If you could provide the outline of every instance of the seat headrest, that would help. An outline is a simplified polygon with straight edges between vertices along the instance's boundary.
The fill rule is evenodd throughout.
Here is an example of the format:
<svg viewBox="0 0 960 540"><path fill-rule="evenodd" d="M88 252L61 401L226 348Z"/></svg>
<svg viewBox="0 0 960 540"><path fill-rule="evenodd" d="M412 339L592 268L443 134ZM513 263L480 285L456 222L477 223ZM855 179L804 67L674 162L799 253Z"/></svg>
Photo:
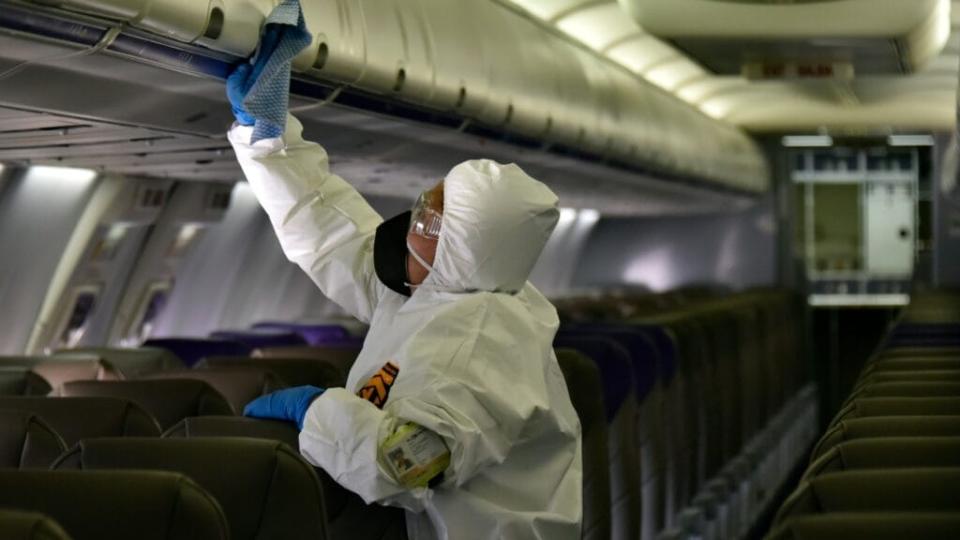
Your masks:
<svg viewBox="0 0 960 540"><path fill-rule="evenodd" d="M115 436L159 436L161 432L159 425L144 409L129 400L107 397L67 397L59 398L37 397L0 397L0 409L7 409L30 412L38 416L62 437L67 446L71 446L83 438Z"/></svg>
<svg viewBox="0 0 960 540"><path fill-rule="evenodd" d="M844 512L890 512L894 511L953 512L960 497L960 469L926 467L880 470L858 470L826 473L802 483L784 503L777 514L776 523L781 523L792 516L821 513Z"/></svg>
<svg viewBox="0 0 960 540"><path fill-rule="evenodd" d="M323 360L339 368L345 379L360 352L360 346L345 346L301 347L272 347L256 349L253 353L252 357L275 358L303 358Z"/></svg>
<svg viewBox="0 0 960 540"><path fill-rule="evenodd" d="M85 347L82 348L56 350L55 357L93 356L105 361L118 370L124 378L133 378L151 372L184 368L184 364L179 358L166 349L149 347L135 348Z"/></svg>
<svg viewBox="0 0 960 540"><path fill-rule="evenodd" d="M278 442L247 438L199 438L193 439L105 438L82 441L53 466L57 469L146 469L179 472L189 476L219 501L230 525L232 539L305 537L325 538L323 499L316 474L311 466L287 445Z"/></svg>
<svg viewBox="0 0 960 540"><path fill-rule="evenodd" d="M960 515L941 513L874 513L845 512L828 514L800 516L789 520L769 535L767 540L848 540L854 537L887 540L909 538L922 538L926 540L953 540L960 529Z"/></svg>
<svg viewBox="0 0 960 540"><path fill-rule="evenodd" d="M572 403L580 420L583 434L590 432L599 424L604 422L603 391L599 371L595 363L581 353L571 349L556 349L557 362L563 373L570 397Z"/></svg>
<svg viewBox="0 0 960 540"><path fill-rule="evenodd" d="M76 381L64 384L60 390L61 395L73 397L110 397L127 399L136 403L153 416L163 431L184 418L191 416L212 415L234 415L233 409L225 397L205 382L199 380L183 379L155 380L95 381Z"/></svg>
<svg viewBox="0 0 960 540"><path fill-rule="evenodd" d="M0 409L0 468L48 468L66 449L66 445L61 437L45 422L34 413L16 410Z"/></svg>
<svg viewBox="0 0 960 540"><path fill-rule="evenodd" d="M0 470L0 506L45 514L57 521L70 536L77 539L92 538L151 538L167 540L228 540L228 525L217 502L194 482L182 474L154 471L30 471Z"/></svg>
<svg viewBox="0 0 960 540"><path fill-rule="evenodd" d="M23 540L70 540L69 536L59 524L51 518L41 513L8 509L0 509L0 538Z"/></svg>
<svg viewBox="0 0 960 540"><path fill-rule="evenodd" d="M924 437L897 437L861 438L839 443L811 464L803 477L809 479L827 472L860 469L887 469L911 467L960 467L960 437Z"/></svg>
<svg viewBox="0 0 960 540"><path fill-rule="evenodd" d="M225 397L230 404L234 414L241 414L246 404L256 398L288 386L274 372L254 366L199 368L153 373L141 378L148 380L190 379L205 382Z"/></svg>
<svg viewBox="0 0 960 540"><path fill-rule="evenodd" d="M197 367L223 368L250 367L267 370L275 374L288 386L314 385L325 388L342 387L346 381L346 374L335 364L321 359L268 357L263 358L243 357L210 357L200 362Z"/></svg>
<svg viewBox="0 0 960 540"><path fill-rule="evenodd" d="M0 396L46 395L50 393L53 389L49 382L26 366L0 367Z"/></svg>
<svg viewBox="0 0 960 540"><path fill-rule="evenodd" d="M287 422L251 418L239 416L234 417L220 416L202 416L185 418L169 429L161 436L165 438L172 437L247 437L282 442L286 444L295 450L299 450L299 432L294 424Z"/></svg>
<svg viewBox="0 0 960 540"><path fill-rule="evenodd" d="M578 335L569 336L559 334L554 343L555 348L568 348L576 350L591 359L598 367L602 383L607 422L611 421L617 414L624 402L631 397L635 398L631 363L629 352L621 345L612 339L600 337L589 337Z"/></svg>
<svg viewBox="0 0 960 540"><path fill-rule="evenodd" d="M67 359L51 359L34 365L32 370L49 382L51 386L55 389L66 383L73 381L94 380L117 380L122 378L121 374L110 364L100 359L75 358Z"/></svg>

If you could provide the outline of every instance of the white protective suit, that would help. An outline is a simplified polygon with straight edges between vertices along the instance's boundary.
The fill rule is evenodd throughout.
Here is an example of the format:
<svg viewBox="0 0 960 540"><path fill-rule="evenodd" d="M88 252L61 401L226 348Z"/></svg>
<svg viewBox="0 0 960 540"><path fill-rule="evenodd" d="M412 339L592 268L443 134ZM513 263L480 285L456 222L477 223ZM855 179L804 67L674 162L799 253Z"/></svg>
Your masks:
<svg viewBox="0 0 960 540"><path fill-rule="evenodd" d="M251 127L235 126L228 135L250 185L269 216L286 256L306 271L323 293L371 327L345 387L329 389L309 407L300 437L301 454L365 500L407 509L407 528L411 539L518 539L571 540L579 538L582 509L582 477L580 425L551 345L559 323L555 308L526 280L558 218L556 195L516 167L479 159L456 166L445 179L443 222L432 273L409 298L388 289L374 274L373 241L381 218L349 184L329 171L327 154L319 145L302 140L300 122L289 116L285 136L248 145ZM405 489L377 463L377 447L401 422L415 422L439 435L453 454L439 487ZM358 390L389 361L400 369L382 410L356 394Z"/></svg>

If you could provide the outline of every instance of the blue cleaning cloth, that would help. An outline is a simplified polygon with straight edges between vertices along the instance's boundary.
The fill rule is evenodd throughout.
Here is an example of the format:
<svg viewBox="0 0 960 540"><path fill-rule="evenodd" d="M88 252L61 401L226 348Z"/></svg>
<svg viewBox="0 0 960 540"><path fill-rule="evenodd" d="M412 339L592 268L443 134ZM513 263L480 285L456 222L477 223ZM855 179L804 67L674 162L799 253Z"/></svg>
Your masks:
<svg viewBox="0 0 960 540"><path fill-rule="evenodd" d="M311 43L312 37L306 27L299 0L284 0L275 7L266 19L260 45L253 62L253 72L256 78L243 100L243 105L246 110L255 120L251 144L259 140L277 137L284 133L289 99L289 88L292 59L304 48Z"/></svg>

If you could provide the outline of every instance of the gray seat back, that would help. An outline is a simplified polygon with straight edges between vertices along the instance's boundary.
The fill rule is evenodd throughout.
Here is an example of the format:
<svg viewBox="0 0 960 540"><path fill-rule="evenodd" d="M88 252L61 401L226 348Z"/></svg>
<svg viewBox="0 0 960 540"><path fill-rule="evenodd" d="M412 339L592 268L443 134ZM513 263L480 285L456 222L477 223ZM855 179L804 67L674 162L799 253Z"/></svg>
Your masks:
<svg viewBox="0 0 960 540"><path fill-rule="evenodd" d="M799 515L846 512L955 512L960 505L960 468L903 468L886 470L860 470L826 473L801 483L782 505L775 520L776 525Z"/></svg>
<svg viewBox="0 0 960 540"><path fill-rule="evenodd" d="M228 368L252 367L271 371L290 386L312 385L325 388L340 387L344 386L346 378L340 367L333 363L321 359L307 358L255 357L210 357L199 362L197 367Z"/></svg>
<svg viewBox="0 0 960 540"><path fill-rule="evenodd" d="M165 349L151 347L131 348L86 347L82 348L58 350L55 354L56 358L81 356L99 358L112 366L125 378L134 378L148 373L185 368L183 362L173 354Z"/></svg>
<svg viewBox="0 0 960 540"><path fill-rule="evenodd" d="M266 347L257 349L252 353L252 357L271 358L301 358L323 360L337 367L345 380L349 373L360 351L359 347L323 347L301 346L279 346L277 347Z"/></svg>
<svg viewBox="0 0 960 540"><path fill-rule="evenodd" d="M960 382L938 381L888 381L876 382L859 386L855 392L851 394L849 401L862 397L960 397Z"/></svg>
<svg viewBox="0 0 960 540"><path fill-rule="evenodd" d="M960 416L879 416L877 417L855 418L842 421L833 426L820 440L811 455L811 462L815 460L841 442L863 438L888 437L914 437L945 436L960 437Z"/></svg>
<svg viewBox="0 0 960 540"><path fill-rule="evenodd" d="M960 397L863 397L851 401L840 411L832 422L831 426L848 419L883 416L960 416Z"/></svg>
<svg viewBox="0 0 960 540"><path fill-rule="evenodd" d="M242 414L245 405L256 398L287 386L277 375L270 371L252 366L246 367L226 367L185 369L153 373L143 376L141 380L178 379L187 379L205 382L222 395L229 403L234 414Z"/></svg>
<svg viewBox="0 0 960 540"><path fill-rule="evenodd" d="M219 502L230 525L230 536L233 540L326 538L322 494L314 469L288 446L278 442L248 438L197 438L193 439L105 438L82 441L53 466L57 469L148 469L183 473L193 479Z"/></svg>
<svg viewBox="0 0 960 540"><path fill-rule="evenodd" d="M583 517L581 538L587 539L606 540L611 537L611 512L609 466L608 462L607 433L603 400L603 389L598 368L594 362L574 350L568 349L557 349L556 354L559 365L563 373L571 400L580 420L582 433L583 489Z"/></svg>
<svg viewBox="0 0 960 540"><path fill-rule="evenodd" d="M182 419L191 416L214 415L234 415L234 410L226 398L204 381L185 379L163 380L101 381L76 381L67 383L61 387L60 394L69 397L111 397L129 400L139 405L157 420L162 432Z"/></svg>
<svg viewBox="0 0 960 540"><path fill-rule="evenodd" d="M895 437L891 438L865 438L839 443L810 465L803 478L808 479L830 472L859 469L885 469L919 467L960 467L960 437Z"/></svg>
<svg viewBox="0 0 960 540"><path fill-rule="evenodd" d="M34 413L16 410L0 409L0 468L47 468L67 449L63 440L59 435Z"/></svg>
<svg viewBox="0 0 960 540"><path fill-rule="evenodd" d="M37 415L57 433L61 436L68 447L83 438L118 436L159 436L161 432L159 425L144 409L130 401L116 398L96 397L58 398L36 397L0 397L0 409L8 409L31 412Z"/></svg>
<svg viewBox="0 0 960 540"><path fill-rule="evenodd" d="M385 540L406 538L403 510L374 504L368 505L358 496L342 487L320 468L315 470L322 486L329 538L349 538L353 540ZM247 437L283 442L295 450L299 448L299 431L290 423L239 417L212 416L187 418L165 432L164 437Z"/></svg>
<svg viewBox="0 0 960 540"><path fill-rule="evenodd" d="M0 509L0 538L7 540L70 540L69 536L57 522L42 513L5 509Z"/></svg>
<svg viewBox="0 0 960 540"><path fill-rule="evenodd" d="M57 521L73 540L101 540L105 538L135 538L139 540L225 540L229 539L226 520L217 502L194 482L185 475L154 471L29 471L0 470L0 507L42 513Z"/></svg>
<svg viewBox="0 0 960 540"><path fill-rule="evenodd" d="M943 513L911 513L894 514L882 513L840 513L800 516L789 520L767 536L767 540L901 540L909 538L928 540L955 540L960 529L960 515Z"/></svg>
<svg viewBox="0 0 960 540"><path fill-rule="evenodd" d="M5 366L0 368L0 396L45 395L49 394L53 389L51 385L42 377L32 371L29 367L21 366Z"/></svg>
<svg viewBox="0 0 960 540"><path fill-rule="evenodd" d="M886 382L960 382L960 369L955 370L906 370L876 371L862 377L856 383L857 388L877 383Z"/></svg>

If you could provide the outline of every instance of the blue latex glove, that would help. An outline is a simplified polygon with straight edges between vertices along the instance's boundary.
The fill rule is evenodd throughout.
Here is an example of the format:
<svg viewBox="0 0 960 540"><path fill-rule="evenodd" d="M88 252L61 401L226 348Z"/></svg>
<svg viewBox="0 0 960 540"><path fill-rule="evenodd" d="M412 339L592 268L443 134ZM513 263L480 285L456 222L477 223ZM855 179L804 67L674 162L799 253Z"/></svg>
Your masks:
<svg viewBox="0 0 960 540"><path fill-rule="evenodd" d="M237 65L227 78L226 85L226 93L235 117L240 125L254 125L255 119L246 109L243 103L247 95L260 76L268 60L276 48L281 36L281 25L269 24L264 28L257 51L252 59Z"/></svg>
<svg viewBox="0 0 960 540"><path fill-rule="evenodd" d="M303 430L303 423L307 410L312 402L324 392L324 388L307 385L280 390L257 398L246 405L243 414L249 417L295 422L299 429Z"/></svg>

